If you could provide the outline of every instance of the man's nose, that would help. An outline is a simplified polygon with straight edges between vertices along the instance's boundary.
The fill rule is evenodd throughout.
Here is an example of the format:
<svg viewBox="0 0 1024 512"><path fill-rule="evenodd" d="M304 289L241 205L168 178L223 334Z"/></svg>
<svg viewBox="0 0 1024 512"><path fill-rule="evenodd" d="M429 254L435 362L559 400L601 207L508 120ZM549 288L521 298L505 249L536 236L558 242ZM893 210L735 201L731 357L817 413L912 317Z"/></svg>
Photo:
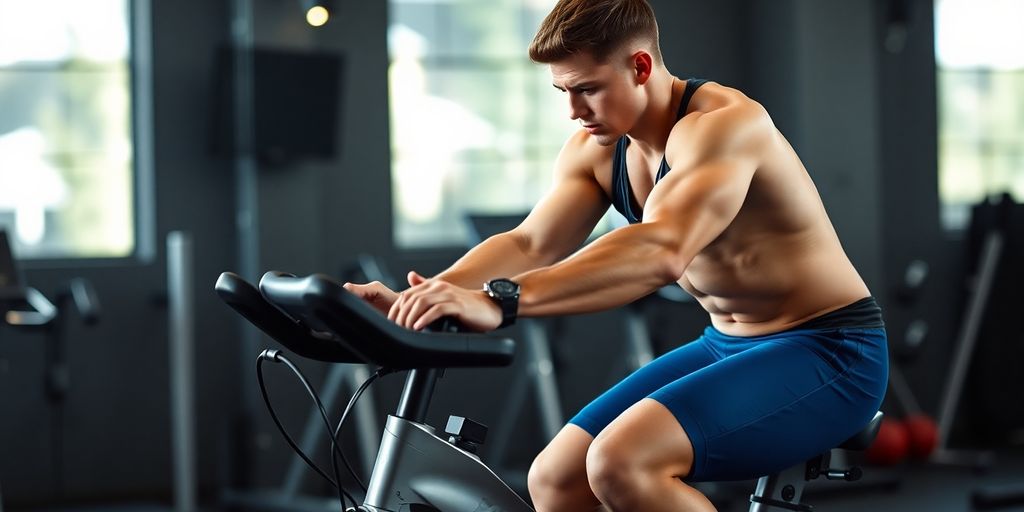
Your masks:
<svg viewBox="0 0 1024 512"><path fill-rule="evenodd" d="M578 96L570 95L569 101L570 111L570 120L576 120L584 116L587 110L584 102Z"/></svg>

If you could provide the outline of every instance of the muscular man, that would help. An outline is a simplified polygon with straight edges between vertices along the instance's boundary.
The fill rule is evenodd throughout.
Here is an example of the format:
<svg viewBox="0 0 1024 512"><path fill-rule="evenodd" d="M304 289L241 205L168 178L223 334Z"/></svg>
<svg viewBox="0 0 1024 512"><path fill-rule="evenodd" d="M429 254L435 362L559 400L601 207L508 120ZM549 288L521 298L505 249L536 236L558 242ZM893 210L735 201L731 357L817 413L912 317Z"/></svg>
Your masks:
<svg viewBox="0 0 1024 512"><path fill-rule="evenodd" d="M583 127L566 142L556 162L553 187L518 228L485 240L444 272L429 279L410 271L409 288L398 295L378 284L347 285L405 327L420 330L442 315L455 317L472 330L487 331L509 323L517 316L560 315L598 311L624 305L676 281L709 312L711 324L699 338L655 360L603 394L571 420L533 462L529 475L530 494L538 511L584 511L602 507L615 511L703 511L715 508L690 482L747 479L776 471L835 446L866 425L882 401L887 379L887 347L880 309L844 252L806 169L762 106L739 91L716 83L675 78L662 63L654 14L645 0L561 0L542 24L529 50L532 60L549 65L554 87L566 96L569 116ZM610 204L632 222L578 249Z"/></svg>

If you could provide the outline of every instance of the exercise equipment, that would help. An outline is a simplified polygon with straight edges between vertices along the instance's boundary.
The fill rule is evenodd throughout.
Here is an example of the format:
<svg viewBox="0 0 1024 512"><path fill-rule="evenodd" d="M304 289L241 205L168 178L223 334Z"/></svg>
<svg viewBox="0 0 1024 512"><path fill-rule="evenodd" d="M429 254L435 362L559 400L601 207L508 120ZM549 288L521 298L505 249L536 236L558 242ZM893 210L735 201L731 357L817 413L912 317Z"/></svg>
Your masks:
<svg viewBox="0 0 1024 512"><path fill-rule="evenodd" d="M337 510L337 499L320 496L309 496L301 492L307 473L304 460L297 454L289 464L280 488L258 491L228 491L221 497L224 504L249 510L321 512ZM366 475L372 471L379 444L380 423L377 418L376 402L371 390L365 390L356 406L356 437L362 468ZM337 406L344 391L351 397L370 376L371 370L366 364L337 364L331 366L322 384L322 404L327 411ZM382 261L370 254L359 254L351 264L343 266L340 274L350 281L359 282L379 281L389 288L396 289L397 283ZM233 275L223 275L217 282L216 289L223 299L237 309L245 308L246 302L260 304L259 291ZM314 451L322 444L320 408L314 406L309 413L299 441L299 447L306 454ZM333 360L328 353L311 349L310 359ZM259 315L258 311L248 311L242 316Z"/></svg>
<svg viewBox="0 0 1024 512"><path fill-rule="evenodd" d="M938 445L938 428L936 422L927 415L918 414L908 416L902 421L907 432L909 444L909 452L912 457L917 459L924 460L928 458Z"/></svg>
<svg viewBox="0 0 1024 512"><path fill-rule="evenodd" d="M96 324L100 317L100 304L93 285L85 278L73 278L59 288L52 301L36 288L25 285L21 270L13 253L5 230L0 229L0 311L6 325L19 330L35 333L42 333L45 337L45 365L44 386L51 413L52 465L56 488L60 493L64 490L63 477L64 402L71 387L71 373L66 358L66 325L70 310L74 309L83 324L89 326Z"/></svg>
<svg viewBox="0 0 1024 512"><path fill-rule="evenodd" d="M950 436L971 361L978 340L978 336L1001 257L1005 241L1004 222L997 220L984 235L974 281L974 286L969 295L960 330L956 339L956 349L941 400L938 418L938 435L937 446L930 459L933 463L952 465L965 465L980 470L991 466L993 462L992 452L984 451L955 450L950 448ZM1005 219L1005 209L1009 207L1007 201L1011 201L1004 197L999 217Z"/></svg>
<svg viewBox="0 0 1024 512"><path fill-rule="evenodd" d="M866 460L871 463L886 466L891 466L903 462L910 452L910 440L905 424L897 419L885 418L881 423L878 433L873 442L865 452Z"/></svg>
<svg viewBox="0 0 1024 512"><path fill-rule="evenodd" d="M899 403L904 415L902 422L902 426L907 438L907 454L918 460L928 459L938 446L939 429L936 421L923 412L912 392L899 366L894 362L890 367L889 388Z"/></svg>
<svg viewBox="0 0 1024 512"><path fill-rule="evenodd" d="M969 366L988 308L988 300L994 296L997 275L1001 269L1006 279L1008 265L1000 266L1009 248L1011 258L1014 250L1020 251L1020 207L1007 192L996 197L988 198L972 210L972 234L980 239L980 249L979 260L959 339L960 343L953 367L953 377L944 395L943 414L940 418L939 445L944 450L948 440L952 421ZM978 488L972 491L971 502L974 510L995 510L1024 504L1024 486L1018 484L998 487ZM1002 395L1010 400L1005 407L1017 407L1018 412L1022 410L1016 390L1008 388ZM1011 321L1016 320L1019 310L997 302L996 304ZM983 462L990 463L992 458L989 452L981 452L980 457L984 457ZM1020 297L1015 287L1012 297ZM1002 298L1009 296L1004 293Z"/></svg>
<svg viewBox="0 0 1024 512"><path fill-rule="evenodd" d="M531 507L495 474L475 452L486 437L486 427L460 416L450 416L443 437L424 421L434 389L445 368L509 366L517 345L513 339L459 332L451 322L435 322L434 332L418 332L400 328L328 276L317 274L301 277L270 271L260 280L260 295L234 294L221 285L226 282L244 283L238 276L225 272L218 281L218 290L231 306L273 338L300 355L329 362L368 362L393 370L407 371L406 382L395 413L389 416L382 437L381 446L363 503L348 512L419 512L473 510L531 511ZM806 483L817 478L851 481L861 478L860 468L832 468L829 451L782 472L761 478L751 498L750 512L779 512L785 510L812 510L800 501ZM864 449L877 432L882 417L879 412L863 430L839 447L845 449ZM260 359L287 363L287 358L278 350L265 350Z"/></svg>
<svg viewBox="0 0 1024 512"><path fill-rule="evenodd" d="M888 388L898 403L903 415L902 421L886 420L876 441L877 446L871 446L867 452L868 461L884 465L893 465L908 457L920 460L928 459L937 447L938 439L938 427L934 419L924 412L905 377L901 366L916 357L927 336L929 328L925 320L918 318L909 322L900 345L895 348L896 357L890 361ZM908 263L901 283L896 289L895 295L897 302L908 308L917 304L929 273L929 263L918 259Z"/></svg>
<svg viewBox="0 0 1024 512"><path fill-rule="evenodd" d="M191 512L198 509L197 455L195 399L195 322L193 248L191 234L180 231L169 232L166 239L167 257L168 307L168 365L170 385L170 405L173 488L172 499L173 507L176 512Z"/></svg>
<svg viewBox="0 0 1024 512"><path fill-rule="evenodd" d="M983 241L993 229L1003 232L1003 244L981 324L977 334L978 340L965 384L962 417L966 426L975 439L983 440L994 449L1011 446L1024 447L1024 401L1020 400L1019 390L1024 389L1024 378L1020 362L1024 357L1024 332L1017 327L1024 304L1024 294L1020 294L1020 283L1024 283L1024 265L1019 264L1024 258L1024 206L1005 195L973 206L969 231L967 235L968 261L974 261Z"/></svg>
<svg viewBox="0 0 1024 512"><path fill-rule="evenodd" d="M49 325L57 315L57 309L52 302L36 289L24 285L24 279L21 271L13 254L6 231L0 228L0 311L3 315L6 324L17 327L39 327Z"/></svg>
<svg viewBox="0 0 1024 512"><path fill-rule="evenodd" d="M803 491L807 483L820 477L830 480L852 482L860 480L863 475L861 468L854 466L847 468L831 468L833 451L829 451L775 474L762 477L758 480L755 491L750 498L751 506L748 512L779 512L783 510L813 512L813 507L801 502ZM877 412L867 425L856 434L837 447L838 451L863 451L871 445L884 419L883 413Z"/></svg>

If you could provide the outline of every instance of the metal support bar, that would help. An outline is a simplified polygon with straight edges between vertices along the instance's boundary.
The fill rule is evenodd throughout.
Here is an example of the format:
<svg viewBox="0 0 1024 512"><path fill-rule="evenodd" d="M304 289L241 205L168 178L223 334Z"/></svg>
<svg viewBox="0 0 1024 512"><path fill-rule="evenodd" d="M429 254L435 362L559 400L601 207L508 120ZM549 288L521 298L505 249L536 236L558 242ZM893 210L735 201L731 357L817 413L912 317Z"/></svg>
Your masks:
<svg viewBox="0 0 1024 512"><path fill-rule="evenodd" d="M194 382L194 319L193 256L191 236L181 232L170 232L167 237L167 258L169 306L169 352L173 465L174 509L179 512L191 512L197 510L196 473Z"/></svg>
<svg viewBox="0 0 1024 512"><path fill-rule="evenodd" d="M938 422L938 449L935 454L935 460L943 458L948 447L949 438L966 376L977 339L977 335L983 319L987 301L991 291L1003 244L1003 234L994 230L989 233L983 245L977 279L966 310L964 321L957 340L957 351L954 357L950 376L943 394Z"/></svg>
<svg viewBox="0 0 1024 512"><path fill-rule="evenodd" d="M440 369L415 369L409 371L396 413L397 417L417 423L425 423L426 415L436 382L440 375Z"/></svg>
<svg viewBox="0 0 1024 512"><path fill-rule="evenodd" d="M758 481L754 494L750 496L751 505L748 512L772 512L780 510L807 511L812 509L807 505L801 504L801 498L806 482L807 468L806 464L799 464L772 475L761 477Z"/></svg>

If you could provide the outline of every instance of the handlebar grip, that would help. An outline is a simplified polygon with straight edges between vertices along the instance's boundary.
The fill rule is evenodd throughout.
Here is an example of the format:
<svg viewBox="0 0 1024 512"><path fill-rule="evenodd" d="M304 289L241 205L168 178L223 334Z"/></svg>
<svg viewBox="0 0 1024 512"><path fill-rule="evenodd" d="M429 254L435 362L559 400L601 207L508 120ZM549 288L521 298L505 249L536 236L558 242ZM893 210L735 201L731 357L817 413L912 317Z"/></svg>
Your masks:
<svg viewBox="0 0 1024 512"><path fill-rule="evenodd" d="M430 332L449 333L453 333L464 332L465 330L459 321L455 317L447 316L443 316L427 326L426 331Z"/></svg>

